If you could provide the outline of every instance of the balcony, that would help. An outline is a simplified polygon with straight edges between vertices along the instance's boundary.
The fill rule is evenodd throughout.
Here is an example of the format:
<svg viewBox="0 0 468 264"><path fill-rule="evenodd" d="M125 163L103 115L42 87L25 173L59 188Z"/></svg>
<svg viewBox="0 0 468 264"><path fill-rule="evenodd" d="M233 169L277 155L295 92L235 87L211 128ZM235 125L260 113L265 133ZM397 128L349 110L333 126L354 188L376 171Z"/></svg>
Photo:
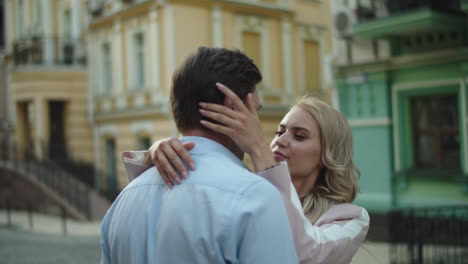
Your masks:
<svg viewBox="0 0 468 264"><path fill-rule="evenodd" d="M82 39L73 39L65 37L51 37L33 36L35 37L24 38L14 41L13 46L13 59L15 66L38 65L55 65L59 66L76 65L86 65L86 60L85 47Z"/></svg>
<svg viewBox="0 0 468 264"><path fill-rule="evenodd" d="M444 1L436 0L373 0L369 6L365 6L359 5L356 11L357 20L357 24L353 26L353 34L364 37L375 38L383 38L403 36L407 36L415 33L444 31L457 30L464 26L465 15L462 10L462 4L468 5L467 0L448 0Z"/></svg>
<svg viewBox="0 0 468 264"><path fill-rule="evenodd" d="M87 3L88 11L92 18L94 18L102 15L104 8L105 2L107 1L103 0L88 0Z"/></svg>
<svg viewBox="0 0 468 264"><path fill-rule="evenodd" d="M219 1L236 4L241 4L253 7L264 8L272 10L285 11L291 11L292 5L292 1L290 0L219 0Z"/></svg>
<svg viewBox="0 0 468 264"><path fill-rule="evenodd" d="M467 12L468 10L468 0L461 0L461 9L465 12Z"/></svg>

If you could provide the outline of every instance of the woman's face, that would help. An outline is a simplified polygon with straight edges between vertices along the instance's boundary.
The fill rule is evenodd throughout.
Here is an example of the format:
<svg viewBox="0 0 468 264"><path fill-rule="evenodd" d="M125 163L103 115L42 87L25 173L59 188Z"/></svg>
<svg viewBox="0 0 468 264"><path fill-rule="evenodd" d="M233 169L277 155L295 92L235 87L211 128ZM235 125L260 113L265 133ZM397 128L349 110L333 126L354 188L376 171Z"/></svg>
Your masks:
<svg viewBox="0 0 468 264"><path fill-rule="evenodd" d="M270 147L272 150L276 161L287 161L289 170L292 178L305 177L313 177L309 180L315 181L320 171L321 165L321 135L319 127L316 121L311 114L299 107L293 107L285 116L280 123L277 130L277 135L272 141Z"/></svg>

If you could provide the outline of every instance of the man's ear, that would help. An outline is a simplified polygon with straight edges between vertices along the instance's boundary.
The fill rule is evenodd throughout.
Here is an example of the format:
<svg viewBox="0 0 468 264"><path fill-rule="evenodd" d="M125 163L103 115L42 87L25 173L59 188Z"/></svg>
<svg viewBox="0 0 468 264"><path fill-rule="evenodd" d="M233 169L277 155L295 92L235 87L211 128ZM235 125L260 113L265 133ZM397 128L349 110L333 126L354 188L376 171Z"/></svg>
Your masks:
<svg viewBox="0 0 468 264"><path fill-rule="evenodd" d="M226 96L225 95L224 102L224 106L225 106L231 109L234 109L234 104L232 100Z"/></svg>

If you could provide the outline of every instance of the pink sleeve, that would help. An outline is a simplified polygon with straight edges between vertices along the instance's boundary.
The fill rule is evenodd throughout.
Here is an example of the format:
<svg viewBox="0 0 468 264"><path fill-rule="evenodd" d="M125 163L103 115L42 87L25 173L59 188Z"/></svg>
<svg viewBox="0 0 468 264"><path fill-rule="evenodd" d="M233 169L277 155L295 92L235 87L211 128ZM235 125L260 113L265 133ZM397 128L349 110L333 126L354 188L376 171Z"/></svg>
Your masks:
<svg viewBox="0 0 468 264"><path fill-rule="evenodd" d="M124 165L127 176L130 182L137 177L146 170L151 167L144 164L145 158L147 154L147 151L126 151L128 152L123 152L121 155L121 159Z"/></svg>
<svg viewBox="0 0 468 264"><path fill-rule="evenodd" d="M273 168L258 173L258 175L264 178L274 185L280 192L287 211L295 243L297 253L301 264L312 263L317 263L321 264L330 263L336 264L349 263L365 238L369 227L369 217L367 211L363 208L350 204L341 204L332 206L313 226L303 213L301 204L290 177L286 162L282 162L281 164Z"/></svg>

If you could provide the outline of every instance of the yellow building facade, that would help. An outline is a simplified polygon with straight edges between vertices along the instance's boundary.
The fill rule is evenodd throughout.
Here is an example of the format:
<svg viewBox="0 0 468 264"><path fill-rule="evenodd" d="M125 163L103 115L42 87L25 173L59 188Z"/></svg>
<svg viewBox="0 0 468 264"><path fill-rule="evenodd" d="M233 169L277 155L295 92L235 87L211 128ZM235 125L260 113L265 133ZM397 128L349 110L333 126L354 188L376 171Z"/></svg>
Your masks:
<svg viewBox="0 0 468 264"><path fill-rule="evenodd" d="M264 76L259 88L263 101L263 108L260 114L268 138L273 138L278 123L296 98L306 94L313 94L329 101L331 94L327 76L331 76L327 69L333 54L330 1L308 0L165 0L143 1L139 0L109 1L94 0L89 3L88 55L90 100L93 115L95 164L102 170L100 182L101 188L120 189L128 183L118 155L125 150L146 149L150 143L159 138L178 135L170 114L169 95L172 74L179 63L199 46L212 46L241 49L255 61Z"/></svg>
<svg viewBox="0 0 468 264"><path fill-rule="evenodd" d="M93 162L93 152L92 129L88 120L88 73L86 63L86 56L85 34L87 27L87 16L86 1L78 0L5 0L4 5L6 20L6 46L7 77L10 114L9 118L13 126L13 135L16 155L20 158L25 157L26 153L30 152L39 158L67 158L89 162Z"/></svg>
<svg viewBox="0 0 468 264"><path fill-rule="evenodd" d="M33 0L5 0L6 30L5 56L9 103L9 118L18 157L25 157L27 151L31 151L39 158L67 157L93 163L100 173L97 183L99 189L116 192L128 183L119 156L123 150L145 149L158 138L178 135L170 113L169 94L172 73L180 62L200 45L241 49L253 59L263 73L263 82L258 86L263 102L263 108L260 114L266 135L269 139L273 138L278 123L297 98L305 94L313 94L330 102L330 65L333 58L333 50L330 2L322 0Z"/></svg>

